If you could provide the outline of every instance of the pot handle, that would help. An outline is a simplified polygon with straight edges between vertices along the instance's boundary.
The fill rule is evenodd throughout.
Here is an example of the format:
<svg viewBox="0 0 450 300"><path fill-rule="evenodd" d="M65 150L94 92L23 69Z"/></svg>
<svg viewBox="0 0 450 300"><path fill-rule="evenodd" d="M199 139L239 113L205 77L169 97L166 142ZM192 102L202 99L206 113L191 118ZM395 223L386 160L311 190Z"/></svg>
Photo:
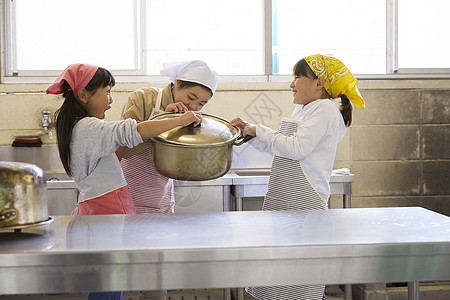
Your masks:
<svg viewBox="0 0 450 300"><path fill-rule="evenodd" d="M16 209L14 208L9 208L11 209L6 209L0 212L0 222L6 223L11 221L15 219L18 215L18 213Z"/></svg>
<svg viewBox="0 0 450 300"><path fill-rule="evenodd" d="M254 137L250 135L246 135L245 137L241 136L237 139L234 141L234 145L237 146L239 146L248 141L252 139Z"/></svg>

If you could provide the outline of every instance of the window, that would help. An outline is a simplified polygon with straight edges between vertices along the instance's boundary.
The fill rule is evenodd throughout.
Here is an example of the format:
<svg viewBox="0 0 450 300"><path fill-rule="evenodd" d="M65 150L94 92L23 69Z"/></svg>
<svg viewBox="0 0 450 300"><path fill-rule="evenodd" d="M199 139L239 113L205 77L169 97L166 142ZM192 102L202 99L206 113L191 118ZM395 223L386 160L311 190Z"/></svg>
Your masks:
<svg viewBox="0 0 450 300"><path fill-rule="evenodd" d="M11 67L12 73L37 70L61 70L71 63L76 62L96 62L96 64L119 70L138 69L138 64L135 60L137 49L136 43L135 6L132 1L112 0L80 0L72 1L50 0L14 0L12 8L14 12L14 36L12 36L13 46L10 50L10 56L13 60Z"/></svg>
<svg viewBox="0 0 450 300"><path fill-rule="evenodd" d="M272 9L274 38L272 42L273 46L273 74L291 74L294 64L301 58L315 53L332 54L336 57L342 59L352 72L359 74L386 74L386 2L369 0L347 0L343 1L329 0L274 0Z"/></svg>
<svg viewBox="0 0 450 300"><path fill-rule="evenodd" d="M147 67L148 74L158 74L162 62L202 58L216 68L221 75L263 75L263 16L261 0L230 0L222 1L200 0L151 0L146 3L147 35Z"/></svg>
<svg viewBox="0 0 450 300"><path fill-rule="evenodd" d="M447 37L447 32L450 27L450 19L448 15L450 4L447 0L430 0L426 1L414 0L399 0L398 9L398 66L399 70L418 72L420 68L425 68L429 73L431 68L439 68L435 72L443 71L446 68L450 69L450 43Z"/></svg>
<svg viewBox="0 0 450 300"><path fill-rule="evenodd" d="M47 0L7 0L5 7L10 13L9 21L11 30L6 33L10 38L11 43L7 50L7 76L37 74L50 70L61 70L73 62L90 62L112 70L117 74L142 75L158 75L162 62L195 59L202 59L210 63L223 75L263 75L263 48L262 9L261 0L233 0L221 1L199 0L136 0L132 1L114 0L79 0L75 1ZM38 22L29 22L37 18Z"/></svg>
<svg viewBox="0 0 450 300"><path fill-rule="evenodd" d="M317 53L331 54L342 59L351 70L358 75L371 74L376 76L399 73L450 73L450 58L441 54L450 51L450 43L444 38L450 21L445 14L450 5L447 0L387 0L383 1L363 0L229 0L223 1L194 0L2 0L2 82L28 76L55 76L71 62L90 62L112 70L115 75L157 76L162 62L192 59L202 59L214 66L221 75L246 76L276 80L277 75L290 75L295 61L307 55Z"/></svg>

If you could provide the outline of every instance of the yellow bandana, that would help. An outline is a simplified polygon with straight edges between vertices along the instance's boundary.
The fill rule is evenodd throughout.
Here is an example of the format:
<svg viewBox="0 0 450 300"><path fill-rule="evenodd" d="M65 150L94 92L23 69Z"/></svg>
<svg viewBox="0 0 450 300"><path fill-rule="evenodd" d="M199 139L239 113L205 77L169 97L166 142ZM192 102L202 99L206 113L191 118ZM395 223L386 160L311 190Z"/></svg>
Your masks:
<svg viewBox="0 0 450 300"><path fill-rule="evenodd" d="M305 60L316 76L325 78L325 88L329 95L334 99L343 94L347 96L357 108L365 108L365 103L356 85L358 80L353 75L341 61L329 55L322 55L318 54L306 57Z"/></svg>

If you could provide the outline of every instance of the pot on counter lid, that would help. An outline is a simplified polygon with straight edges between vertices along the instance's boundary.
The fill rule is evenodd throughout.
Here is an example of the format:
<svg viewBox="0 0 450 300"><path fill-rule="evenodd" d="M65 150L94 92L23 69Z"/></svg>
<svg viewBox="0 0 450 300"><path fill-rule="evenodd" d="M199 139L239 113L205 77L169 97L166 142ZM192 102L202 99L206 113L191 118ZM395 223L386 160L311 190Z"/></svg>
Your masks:
<svg viewBox="0 0 450 300"><path fill-rule="evenodd" d="M36 165L18 162L14 162L0 161L0 229L5 228L12 228L16 229L43 224L51 219L48 215L46 179L43 171Z"/></svg>
<svg viewBox="0 0 450 300"><path fill-rule="evenodd" d="M201 124L197 126L192 126L178 127L160 134L151 140L169 143L182 146L208 146L221 145L232 142L240 136L240 131L237 127L233 126L226 120L217 116L206 114L202 114L203 120ZM163 113L153 117L152 120L158 120L178 117L182 115L178 113Z"/></svg>

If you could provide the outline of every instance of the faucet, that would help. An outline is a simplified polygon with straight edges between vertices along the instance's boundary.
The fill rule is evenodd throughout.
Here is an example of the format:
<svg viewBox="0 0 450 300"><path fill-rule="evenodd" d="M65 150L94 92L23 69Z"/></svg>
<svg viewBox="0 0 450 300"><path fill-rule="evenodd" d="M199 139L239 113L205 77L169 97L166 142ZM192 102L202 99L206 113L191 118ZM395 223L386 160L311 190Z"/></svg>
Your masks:
<svg viewBox="0 0 450 300"><path fill-rule="evenodd" d="M43 117L41 121L42 123L42 127L46 130L44 131L48 131L49 137L51 141L53 139L53 135L51 131L48 130L52 122L50 113L52 112L48 111L50 110L44 109L42 113L43 113Z"/></svg>

